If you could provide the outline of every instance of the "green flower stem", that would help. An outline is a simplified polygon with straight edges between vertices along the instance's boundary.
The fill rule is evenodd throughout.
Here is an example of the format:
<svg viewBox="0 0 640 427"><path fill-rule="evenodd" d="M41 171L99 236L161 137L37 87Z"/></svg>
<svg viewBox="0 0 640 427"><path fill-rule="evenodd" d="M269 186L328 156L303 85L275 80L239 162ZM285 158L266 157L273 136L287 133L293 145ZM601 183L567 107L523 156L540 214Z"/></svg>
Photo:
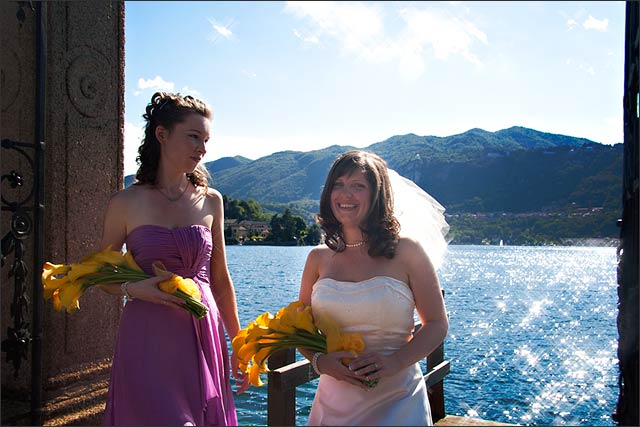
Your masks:
<svg viewBox="0 0 640 427"><path fill-rule="evenodd" d="M208 309L205 305L179 289L177 289L174 295L184 300L187 303L183 306L196 317L199 318L203 318L208 313Z"/></svg>
<svg viewBox="0 0 640 427"><path fill-rule="evenodd" d="M103 284L117 283L121 283L129 281L134 281L143 280L152 276L148 275L144 273L134 272L120 272L116 273L114 272L110 274L98 273L93 273L86 276L88 285Z"/></svg>
<svg viewBox="0 0 640 427"><path fill-rule="evenodd" d="M299 347L314 351L326 352L326 346L322 343L315 343L307 341L306 342L302 342L294 338L279 340L278 342L270 343L260 343L260 340L258 340L260 349L270 347L276 347L279 351L279 349L290 348L295 348Z"/></svg>
<svg viewBox="0 0 640 427"><path fill-rule="evenodd" d="M146 279L153 276L126 267L109 265L96 272L85 276L86 281L83 288L87 288L94 285L101 284L121 283L129 281L137 281ZM183 307L197 318L203 318L208 312L208 308L203 304L182 291L178 290L175 295L182 299L187 303Z"/></svg>
<svg viewBox="0 0 640 427"><path fill-rule="evenodd" d="M322 339L316 338L317 339L303 337L298 335L285 335L287 336L276 337L278 338L266 337L261 337L256 340L261 341L262 339L269 340L277 340L277 342L281 342L289 344L294 344L298 346L308 345L313 346L319 346L325 348L326 346L326 341Z"/></svg>
<svg viewBox="0 0 640 427"><path fill-rule="evenodd" d="M294 340L295 342L308 343L312 345L317 344L326 347L327 339L321 335L314 335L306 337L300 334L287 334L284 338L285 340L290 338Z"/></svg>

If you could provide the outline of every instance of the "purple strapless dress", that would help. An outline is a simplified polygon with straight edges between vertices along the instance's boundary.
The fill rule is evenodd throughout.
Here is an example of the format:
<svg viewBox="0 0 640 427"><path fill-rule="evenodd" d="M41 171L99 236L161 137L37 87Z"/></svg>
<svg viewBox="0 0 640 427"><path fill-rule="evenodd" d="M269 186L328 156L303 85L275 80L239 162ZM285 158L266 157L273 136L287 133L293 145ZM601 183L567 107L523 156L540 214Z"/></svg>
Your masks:
<svg viewBox="0 0 640 427"><path fill-rule="evenodd" d="M126 239L126 245L138 264L145 272L152 274L152 262L161 261L169 271L182 276L192 278L200 287L203 303L209 307L209 315L198 320L185 310L135 299L126 304L121 317L113 360L110 383L103 425L172 426L190 425L207 426L238 425L230 378L230 366L224 328L208 282L212 247L211 233L207 226L194 225L172 229L154 225L143 225L130 232Z"/></svg>

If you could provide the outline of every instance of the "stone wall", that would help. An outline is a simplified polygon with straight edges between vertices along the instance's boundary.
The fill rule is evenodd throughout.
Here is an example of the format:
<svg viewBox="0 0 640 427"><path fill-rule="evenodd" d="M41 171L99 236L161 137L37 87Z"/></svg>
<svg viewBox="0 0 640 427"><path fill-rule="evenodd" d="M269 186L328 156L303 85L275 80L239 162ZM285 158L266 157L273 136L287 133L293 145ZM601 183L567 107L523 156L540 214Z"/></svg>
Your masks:
<svg viewBox="0 0 640 427"><path fill-rule="evenodd" d="M33 9L28 2L1 2L0 13L2 69L0 122L2 138L35 143L37 122L36 86L39 73L45 72L44 124L44 203L42 236L44 261L63 263L76 261L98 247L102 231L103 212L112 193L123 187L124 69L124 2L39 2ZM101 424L111 359L122 305L121 299L106 295L97 289L91 289L80 299L81 311L71 315L54 311L50 301L42 304L42 350L39 364L32 345L17 371L2 355L2 425L32 425L31 403L32 388L41 387L42 422L46 425ZM13 190L3 178L2 197L10 201L24 197L33 186L35 173L25 156L13 150L2 149L1 161L2 175L18 169L24 176L24 186ZM6 258L1 274L2 340L7 336L7 330L13 323L10 305L14 294L13 278L8 277L13 255ZM33 296L33 271L40 271L41 265L34 265L34 237L30 236L24 241L29 299ZM45 58L44 67L38 70L36 58L38 21L35 7L41 7ZM10 229L11 213L3 209L1 223L3 237ZM33 368L42 375L39 384L34 384ZM34 304L30 303L27 321L32 324Z"/></svg>

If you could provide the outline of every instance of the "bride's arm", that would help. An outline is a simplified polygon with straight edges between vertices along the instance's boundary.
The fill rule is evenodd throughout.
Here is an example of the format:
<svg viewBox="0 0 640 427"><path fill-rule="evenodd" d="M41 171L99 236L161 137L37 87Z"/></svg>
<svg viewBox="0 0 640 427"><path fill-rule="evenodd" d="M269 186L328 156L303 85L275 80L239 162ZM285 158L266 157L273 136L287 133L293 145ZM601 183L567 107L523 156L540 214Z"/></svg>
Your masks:
<svg viewBox="0 0 640 427"><path fill-rule="evenodd" d="M448 332L448 320L438 278L433 265L421 246L417 241L406 238L401 238L397 249L396 256L406 271L409 278L409 282L414 298L416 307L422 326L410 340L393 354L387 355L376 353L364 353L351 363L351 367L367 376L371 380L390 376L426 357L442 343Z"/></svg>
<svg viewBox="0 0 640 427"><path fill-rule="evenodd" d="M402 347L395 355L401 366L408 366L426 357L438 347L444 340L448 332L448 320L439 280L434 267L422 246L415 240L403 238L402 243L401 254L407 261L410 285L413 293L417 312L422 325L420 329L407 344Z"/></svg>
<svg viewBox="0 0 640 427"><path fill-rule="evenodd" d="M306 305L311 305L311 295L313 287L319 276L319 262L320 256L319 251L321 250L317 247L311 250L306 259L302 275L301 283L299 291L299 297L298 299ZM312 361L314 352L303 348L298 348L298 351L309 360Z"/></svg>
<svg viewBox="0 0 640 427"><path fill-rule="evenodd" d="M314 369L319 373L330 375L340 381L344 381L367 390L368 387L362 383L363 377L350 370L341 363L342 358L354 357L351 353L343 351L326 354L317 354ZM306 261L302 276L299 296L299 300L308 305L311 305L311 296L314 285L320 276L320 270L322 263L322 250L329 250L328 248L321 246L313 249L309 254ZM316 352L302 348L298 348L298 351L312 363Z"/></svg>

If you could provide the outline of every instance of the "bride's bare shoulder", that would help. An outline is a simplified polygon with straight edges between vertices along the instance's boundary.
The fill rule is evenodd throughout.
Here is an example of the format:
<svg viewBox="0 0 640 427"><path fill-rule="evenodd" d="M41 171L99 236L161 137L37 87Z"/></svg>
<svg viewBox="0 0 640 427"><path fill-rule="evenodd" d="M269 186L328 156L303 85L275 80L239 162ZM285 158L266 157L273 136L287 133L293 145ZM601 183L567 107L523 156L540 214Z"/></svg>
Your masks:
<svg viewBox="0 0 640 427"><path fill-rule="evenodd" d="M317 261L323 260L329 257L334 254L334 251L330 249L326 244L320 244L311 249L308 255L308 259L312 261L319 262Z"/></svg>
<svg viewBox="0 0 640 427"><path fill-rule="evenodd" d="M401 236L398 240L397 250L403 252L413 253L417 250L422 251L422 245L416 239L411 237Z"/></svg>

